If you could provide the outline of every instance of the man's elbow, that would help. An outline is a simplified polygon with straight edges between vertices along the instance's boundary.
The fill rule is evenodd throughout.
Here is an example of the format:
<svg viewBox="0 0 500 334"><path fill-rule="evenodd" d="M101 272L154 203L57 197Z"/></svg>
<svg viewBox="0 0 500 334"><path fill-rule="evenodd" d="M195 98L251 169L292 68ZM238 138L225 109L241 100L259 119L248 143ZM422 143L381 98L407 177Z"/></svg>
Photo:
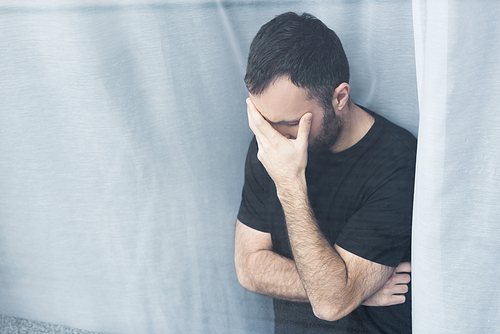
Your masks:
<svg viewBox="0 0 500 334"><path fill-rule="evenodd" d="M242 261L235 258L236 276L237 274L238 281L242 287L243 286L246 289L252 292L255 292L255 285L250 272L246 265L245 261Z"/></svg>
<svg viewBox="0 0 500 334"><path fill-rule="evenodd" d="M236 270L238 281L242 287L243 286L246 289L253 292L254 288L253 287L252 281L248 276L248 275L243 272L239 270Z"/></svg>
<svg viewBox="0 0 500 334"><path fill-rule="evenodd" d="M336 321L341 319L350 313L352 310L349 311L348 309L334 306L332 303L328 303L322 302L324 303L311 303L313 309L314 315L318 318L322 320L331 321Z"/></svg>

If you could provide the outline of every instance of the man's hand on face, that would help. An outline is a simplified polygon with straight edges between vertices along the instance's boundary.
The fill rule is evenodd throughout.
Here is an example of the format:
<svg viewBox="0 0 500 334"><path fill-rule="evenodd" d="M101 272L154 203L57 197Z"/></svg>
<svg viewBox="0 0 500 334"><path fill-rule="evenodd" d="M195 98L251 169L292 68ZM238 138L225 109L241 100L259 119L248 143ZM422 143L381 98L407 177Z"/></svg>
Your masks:
<svg viewBox="0 0 500 334"><path fill-rule="evenodd" d="M311 126L312 117L312 113L307 113L302 116L300 120L299 127L296 139L289 139L284 136L273 128L271 124L262 116L253 103L250 98L247 98L247 110L249 125L256 137L258 145L258 158L264 166L266 170L277 186L292 182L298 178L303 178L305 169L307 165L307 160L308 138Z"/></svg>

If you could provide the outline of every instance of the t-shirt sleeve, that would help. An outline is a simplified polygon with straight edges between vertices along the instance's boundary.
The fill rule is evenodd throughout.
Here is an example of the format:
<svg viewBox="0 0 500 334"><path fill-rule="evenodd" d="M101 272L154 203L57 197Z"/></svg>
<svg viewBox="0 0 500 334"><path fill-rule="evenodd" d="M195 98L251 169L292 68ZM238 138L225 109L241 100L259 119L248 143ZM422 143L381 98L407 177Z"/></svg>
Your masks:
<svg viewBox="0 0 500 334"><path fill-rule="evenodd" d="M414 178L414 164L408 164L399 168L383 180L369 196L361 207L347 222L336 241L339 246L348 251L366 259L387 266L396 267L409 251L411 240L411 230Z"/></svg>
<svg viewBox="0 0 500 334"><path fill-rule="evenodd" d="M270 233L270 228L268 219L266 217L266 199L269 186L269 182L272 182L264 167L258 159L257 154L258 149L255 137L251 141L248 151L245 164L245 179L242 194L242 198L237 218L242 223L254 229L264 232Z"/></svg>

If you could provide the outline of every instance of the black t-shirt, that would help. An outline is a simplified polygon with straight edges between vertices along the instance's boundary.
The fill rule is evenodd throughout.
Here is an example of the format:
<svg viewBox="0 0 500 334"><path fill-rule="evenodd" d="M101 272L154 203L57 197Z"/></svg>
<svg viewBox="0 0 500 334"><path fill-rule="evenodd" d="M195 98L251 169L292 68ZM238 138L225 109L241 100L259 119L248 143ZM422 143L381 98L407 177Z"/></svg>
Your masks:
<svg viewBox="0 0 500 334"><path fill-rule="evenodd" d="M410 260L411 225L416 145L416 139L407 131L378 115L367 110L375 118L375 122L367 134L357 143L348 149L338 153L309 154L306 175L309 200L321 230L332 246L336 244L348 251L368 260L384 265L395 267L401 262ZM411 333L411 292L408 292L406 303L388 307L359 307L346 317L334 322L323 321L315 317L309 304L274 299L275 323L309 329L307 333L321 332L344 333ZM271 233L274 252L289 258L293 257L288 238L284 214L276 192L274 183L257 157L257 145L254 137L249 147L245 169L245 181L238 218L244 224L259 231Z"/></svg>

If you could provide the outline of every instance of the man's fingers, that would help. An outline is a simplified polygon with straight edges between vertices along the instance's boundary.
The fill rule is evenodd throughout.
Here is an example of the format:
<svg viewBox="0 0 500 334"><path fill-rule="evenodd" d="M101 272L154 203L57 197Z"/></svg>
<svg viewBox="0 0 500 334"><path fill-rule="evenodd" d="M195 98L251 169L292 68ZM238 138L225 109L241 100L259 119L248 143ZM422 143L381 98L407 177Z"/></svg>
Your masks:
<svg viewBox="0 0 500 334"><path fill-rule="evenodd" d="M405 285L399 285L395 286L395 289L394 294L404 294L408 292L409 290L408 285L404 284Z"/></svg>
<svg viewBox="0 0 500 334"><path fill-rule="evenodd" d="M256 137L257 141L260 145L259 141L266 138L266 134L262 130L266 125L270 126L269 124L262 116L257 110L253 104L253 103L248 97L246 101L247 105L247 113L249 125L250 128Z"/></svg>
<svg viewBox="0 0 500 334"><path fill-rule="evenodd" d="M300 120L298 133L296 139L299 141L305 142L305 143L307 147L308 138L311 126L312 120L312 115L311 113L307 113L302 116Z"/></svg>
<svg viewBox="0 0 500 334"><path fill-rule="evenodd" d="M396 273L410 273L411 271L411 263L409 262L403 262L398 265L398 266L395 270Z"/></svg>
<svg viewBox="0 0 500 334"><path fill-rule="evenodd" d="M247 113L249 125L254 134L257 135L256 131L257 129L257 127L255 123L254 116L253 117L255 108L253 105L253 104L249 98L246 99L247 107Z"/></svg>
<svg viewBox="0 0 500 334"><path fill-rule="evenodd" d="M275 135L275 131L273 127L267 122L256 108L250 98L246 99L247 106L247 110L249 125L251 129L257 137L261 136L267 138Z"/></svg>
<svg viewBox="0 0 500 334"><path fill-rule="evenodd" d="M393 283L396 284L408 284L411 280L411 279L410 275L405 273L400 273L402 274L398 274L394 275Z"/></svg>

